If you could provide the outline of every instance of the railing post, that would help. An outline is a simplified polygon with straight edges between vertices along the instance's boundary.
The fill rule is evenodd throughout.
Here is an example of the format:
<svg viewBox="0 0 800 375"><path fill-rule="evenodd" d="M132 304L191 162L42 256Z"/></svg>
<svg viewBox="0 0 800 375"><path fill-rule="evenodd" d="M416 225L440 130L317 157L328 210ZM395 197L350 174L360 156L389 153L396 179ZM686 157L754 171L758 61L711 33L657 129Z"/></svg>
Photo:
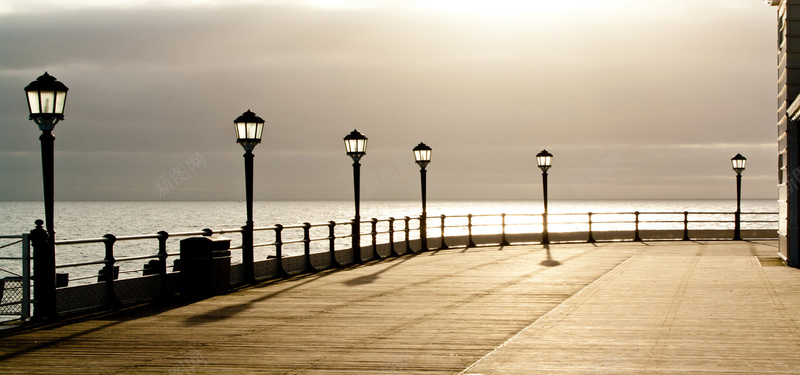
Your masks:
<svg viewBox="0 0 800 375"><path fill-rule="evenodd" d="M427 233L427 215L425 214L420 215L418 220L419 222L419 231L420 251L428 251L429 249L427 241L428 238Z"/></svg>
<svg viewBox="0 0 800 375"><path fill-rule="evenodd" d="M642 240L640 236L639 225L639 218L640 212L638 211L634 211L635 217L635 232L634 241L641 242Z"/></svg>
<svg viewBox="0 0 800 375"><path fill-rule="evenodd" d="M389 225L389 230L388 228L389 236L390 252L390 256L397 257L401 255L396 251L394 241L394 224L395 218L393 217L389 217L388 221Z"/></svg>
<svg viewBox="0 0 800 375"><path fill-rule="evenodd" d="M683 238L684 241L688 241L690 240L688 232L688 216L689 212L688 211L684 211L683 213L684 217L684 221Z"/></svg>
<svg viewBox="0 0 800 375"><path fill-rule="evenodd" d="M593 213L592 212L588 212L588 227L589 225L588 232L588 242L591 243L595 243L596 241L593 236L592 217Z"/></svg>
<svg viewBox="0 0 800 375"><path fill-rule="evenodd" d="M353 260L355 264L359 264L363 262L361 255L360 232L360 218L356 218L351 221L352 225L352 231L351 236L352 244Z"/></svg>
<svg viewBox="0 0 800 375"><path fill-rule="evenodd" d="M439 249L447 249L449 248L445 241L445 219L446 217L443 213L441 216L441 243Z"/></svg>
<svg viewBox="0 0 800 375"><path fill-rule="evenodd" d="M29 238L33 247L34 267L34 313L33 320L39 321L57 318L56 298L55 261L53 249L54 245L50 239L48 232L42 226L45 222L41 220L35 220L36 228L30 231Z"/></svg>
<svg viewBox="0 0 800 375"><path fill-rule="evenodd" d="M473 227L472 220L473 215L469 214L467 215L468 221L468 242L467 247L476 247L476 245L474 241L473 240L472 225Z"/></svg>
<svg viewBox="0 0 800 375"><path fill-rule="evenodd" d="M734 223L734 233L733 240L742 240L741 235L741 182L742 178L741 173L737 172L736 180L737 182L737 209L734 215L735 222Z"/></svg>
<svg viewBox="0 0 800 375"><path fill-rule="evenodd" d="M501 241L500 246L508 246L511 244L507 241L506 236L506 230L505 232L506 222L505 220L506 214L504 213L501 214L502 224L501 222L502 230Z"/></svg>
<svg viewBox="0 0 800 375"><path fill-rule="evenodd" d="M170 294L172 294L167 292L168 286L166 275L167 271L167 260L168 256L166 242L169 237L169 233L165 231L158 231L158 238L159 245L158 260L159 264L158 272L160 279L161 290L160 293L160 297L165 297Z"/></svg>
<svg viewBox="0 0 800 375"><path fill-rule="evenodd" d="M105 247L105 258L104 260L105 264L103 270L100 271L104 273L106 286L106 306L113 309L119 308L122 305L116 296L114 288L114 281L117 275L115 271L115 261L113 248L116 238L113 234L107 234L103 236Z"/></svg>
<svg viewBox="0 0 800 375"><path fill-rule="evenodd" d="M373 254L372 260L381 260L383 259L377 250L377 225L378 219L376 218L372 218L371 221L371 237L372 243L371 243Z"/></svg>
<svg viewBox="0 0 800 375"><path fill-rule="evenodd" d="M253 236L253 225L252 221L248 221L247 225L241 227L242 241L242 260L243 277L246 283L255 283L254 259Z"/></svg>
<svg viewBox="0 0 800 375"><path fill-rule="evenodd" d="M22 295L21 318L22 321L26 321L30 316L31 299L30 296L30 274L31 276L30 267L30 243L29 234L22 233Z"/></svg>
<svg viewBox="0 0 800 375"><path fill-rule="evenodd" d="M304 247L305 267L305 272L316 272L317 270L313 265L311 261L310 244L311 241L310 236L310 229L311 225L308 221L303 224L304 237L303 240Z"/></svg>
<svg viewBox="0 0 800 375"><path fill-rule="evenodd" d="M330 264L330 268L338 268L342 265L336 260L335 253L335 225L336 225L335 221L328 221L329 235L329 242Z"/></svg>
<svg viewBox="0 0 800 375"><path fill-rule="evenodd" d="M281 236L283 228L282 224L275 224L275 237L276 259L277 277L287 277L290 275L285 270L282 263L282 244L283 244Z"/></svg>
<svg viewBox="0 0 800 375"><path fill-rule="evenodd" d="M405 245L406 249L405 253L408 254L414 254L414 253L410 246L410 219L409 215L404 217L404 221L405 229L404 227L405 237Z"/></svg>

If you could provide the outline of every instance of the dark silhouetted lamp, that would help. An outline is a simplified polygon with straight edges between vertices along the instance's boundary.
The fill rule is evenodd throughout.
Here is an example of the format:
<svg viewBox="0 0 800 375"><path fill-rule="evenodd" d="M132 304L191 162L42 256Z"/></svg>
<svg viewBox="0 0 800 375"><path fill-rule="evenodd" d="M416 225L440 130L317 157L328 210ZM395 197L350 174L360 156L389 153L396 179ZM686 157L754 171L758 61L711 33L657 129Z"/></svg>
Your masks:
<svg viewBox="0 0 800 375"><path fill-rule="evenodd" d="M416 163L420 166L421 186L422 209L422 213L420 221L420 232L421 250L424 251L428 250L427 241L427 222L426 199L426 168L431 159L431 148L423 143L419 143L413 150Z"/></svg>
<svg viewBox="0 0 800 375"><path fill-rule="evenodd" d="M244 277L247 282L255 282L254 267L253 234L254 223L253 220L253 160L254 156L252 151L257 144L261 142L262 135L265 121L254 113L248 110L233 121L238 142L242 146L245 151L244 158L245 166L247 223L242 229L242 256L244 271Z"/></svg>
<svg viewBox="0 0 800 375"><path fill-rule="evenodd" d="M368 138L355 129L352 132L343 138L347 155L351 157L353 161L354 191L355 205L355 216L352 225L352 245L354 260L355 263L361 263L360 232L360 160L366 153L367 144Z"/></svg>
<svg viewBox="0 0 800 375"><path fill-rule="evenodd" d="M25 87L30 115L29 119L34 121L42 132L40 137L42 162L45 217L47 240L44 249L35 249L34 272L36 276L34 287L35 302L34 319L44 319L56 317L55 292L56 279L55 270L54 194L54 138L52 131L57 123L64 119L64 112L68 88L46 72L42 75Z"/></svg>
<svg viewBox="0 0 800 375"><path fill-rule="evenodd" d="M746 158L738 153L731 160L732 168L736 173L737 199L737 208L735 216L734 240L741 240L741 229L740 225L741 207L741 173L745 170L746 162Z"/></svg>
<svg viewBox="0 0 800 375"><path fill-rule="evenodd" d="M548 183L547 181L548 171L552 165L552 157L554 156L545 149L536 155L538 167L542 170L543 182L543 202L544 206L543 221L542 244L549 244L548 219Z"/></svg>
<svg viewBox="0 0 800 375"><path fill-rule="evenodd" d="M248 110L236 119L234 122L237 138L237 143L240 143L246 151L252 151L257 144L261 142L262 134L265 122L265 121L254 113Z"/></svg>

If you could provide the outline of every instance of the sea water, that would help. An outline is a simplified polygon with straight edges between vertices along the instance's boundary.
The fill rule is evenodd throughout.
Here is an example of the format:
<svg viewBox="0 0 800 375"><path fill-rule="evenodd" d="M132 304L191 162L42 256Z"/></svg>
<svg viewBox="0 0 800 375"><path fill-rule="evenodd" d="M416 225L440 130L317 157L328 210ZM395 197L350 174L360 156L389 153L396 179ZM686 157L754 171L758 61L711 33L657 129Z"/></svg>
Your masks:
<svg viewBox="0 0 800 375"><path fill-rule="evenodd" d="M246 207L243 202L219 201L119 201L111 202L101 201L77 202L55 202L55 230L59 239L97 238L109 232L117 236L155 233L163 230L169 232L197 231L206 228L218 229L242 227L246 220ZM344 223L354 218L354 203L347 201L256 201L254 205L254 221L256 226L270 226L275 224L292 225L308 222L314 224L331 222ZM548 213L625 212L733 212L737 209L735 200L598 200L594 201L553 201L548 204ZM427 204L428 217L443 215L522 214L534 214L543 212L542 201L433 201ZM28 233L33 228L35 219L44 219L43 203L39 202L0 202L0 235ZM417 201L366 201L361 203L361 220L412 217L419 217L422 205ZM742 212L777 212L778 206L776 200L742 200Z"/></svg>

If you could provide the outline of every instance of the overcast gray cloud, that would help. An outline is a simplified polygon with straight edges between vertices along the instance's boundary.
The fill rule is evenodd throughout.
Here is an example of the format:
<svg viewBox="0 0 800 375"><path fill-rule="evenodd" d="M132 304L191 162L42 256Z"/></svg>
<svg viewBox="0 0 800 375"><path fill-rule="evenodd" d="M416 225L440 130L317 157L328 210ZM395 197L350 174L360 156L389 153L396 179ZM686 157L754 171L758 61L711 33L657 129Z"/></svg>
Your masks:
<svg viewBox="0 0 800 375"><path fill-rule="evenodd" d="M70 87L65 121L56 126L56 199L237 199L243 196L242 150L234 141L232 120L249 108L267 120L264 142L256 148L256 199L349 199L351 192L350 160L344 154L341 138L356 127L370 138L368 154L362 161L368 199L416 199L419 169L411 162L411 148L422 140L434 148L428 184L431 199L519 199L538 197L540 178L533 156L544 147L556 155L550 179L554 198L724 198L732 196L733 176L728 160L739 151L749 158L744 180L746 197L775 198L775 10L752 0L696 1L655 0L646 2L596 1L588 8L526 8L517 15L480 15L482 2L464 2L476 8L466 13L412 6L413 2L283 2L212 5L173 3L163 7L132 1L121 7L64 5L52 13L33 13L21 2L0 7L0 119L5 134L0 139L0 200L39 199L41 190L38 130L27 118L22 88L46 70ZM153 183L193 156L204 162L163 197Z"/></svg>

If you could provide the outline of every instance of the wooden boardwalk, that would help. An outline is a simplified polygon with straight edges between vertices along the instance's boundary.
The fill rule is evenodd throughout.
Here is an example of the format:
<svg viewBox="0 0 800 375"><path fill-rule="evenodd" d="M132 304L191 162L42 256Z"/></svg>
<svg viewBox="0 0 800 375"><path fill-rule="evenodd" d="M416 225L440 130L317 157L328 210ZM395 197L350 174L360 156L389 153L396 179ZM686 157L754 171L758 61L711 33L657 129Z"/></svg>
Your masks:
<svg viewBox="0 0 800 375"><path fill-rule="evenodd" d="M634 243L564 244L474 248L434 251L343 269L265 283L194 303L142 306L82 319L75 319L0 337L0 373L70 373L91 374L141 373L201 374L205 373L338 374L528 374L755 373L800 374L800 270L775 265L775 241L664 242Z"/></svg>

